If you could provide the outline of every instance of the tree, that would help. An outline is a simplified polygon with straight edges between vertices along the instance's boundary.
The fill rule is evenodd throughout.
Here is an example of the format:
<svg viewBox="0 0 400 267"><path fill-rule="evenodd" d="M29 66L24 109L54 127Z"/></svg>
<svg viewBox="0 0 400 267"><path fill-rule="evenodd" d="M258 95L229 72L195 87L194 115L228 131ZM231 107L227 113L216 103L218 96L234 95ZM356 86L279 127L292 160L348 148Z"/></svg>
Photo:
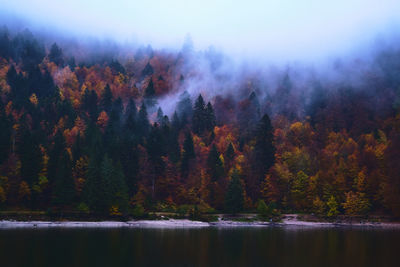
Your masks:
<svg viewBox="0 0 400 267"><path fill-rule="evenodd" d="M49 60L53 62L57 65L59 66L63 66L64 62L63 56L62 49L58 47L59 46L55 43L52 44L49 55Z"/></svg>
<svg viewBox="0 0 400 267"><path fill-rule="evenodd" d="M4 111L4 107L1 100L0 101L0 130L1 128L0 135L0 165L6 160L8 156L10 151L11 141L12 125L10 121L7 117Z"/></svg>
<svg viewBox="0 0 400 267"><path fill-rule="evenodd" d="M157 102L155 99L156 94L154 86L153 80L151 77L150 80L145 90L144 98L145 100L146 106L151 107L153 107Z"/></svg>
<svg viewBox="0 0 400 267"><path fill-rule="evenodd" d="M292 199L294 206L297 210L304 210L307 206L307 202L306 204L307 198L307 191L309 176L302 171L299 171L295 177L291 188Z"/></svg>
<svg viewBox="0 0 400 267"><path fill-rule="evenodd" d="M88 166L86 182L84 190L86 201L91 211L95 213L108 213L109 209L110 198L109 187L108 181L103 178L105 177L110 177L112 172L111 167L108 161L104 162L99 162L99 155L92 155L89 162ZM109 175L107 176L107 172Z"/></svg>
<svg viewBox="0 0 400 267"><path fill-rule="evenodd" d="M104 191L106 199L106 208L110 213L112 208L114 208L114 212L126 211L128 203L128 192L123 172L122 167L120 163L114 164L110 158L105 154L101 166L101 178L105 187Z"/></svg>
<svg viewBox="0 0 400 267"><path fill-rule="evenodd" d="M326 204L327 204L328 208L327 216L329 217L333 217L339 214L338 205L338 204L334 196L332 194L329 199Z"/></svg>
<svg viewBox="0 0 400 267"><path fill-rule="evenodd" d="M148 62L145 67L142 71L142 76L146 76L151 75L154 73L153 67L151 66L150 62Z"/></svg>
<svg viewBox="0 0 400 267"><path fill-rule="evenodd" d="M190 98L190 94L185 90L179 97L179 99L177 105L177 114L179 114L179 118L181 122L181 127L183 127L191 120L193 112L192 102Z"/></svg>
<svg viewBox="0 0 400 267"><path fill-rule="evenodd" d="M74 199L75 195L75 188L74 181L72 175L72 168L69 154L65 149L63 154L58 162L57 171L54 184L55 184L54 189L54 204L61 206L71 205Z"/></svg>
<svg viewBox="0 0 400 267"><path fill-rule="evenodd" d="M216 120L213 107L212 106L210 102L208 102L205 112L206 119L205 123L205 127L208 131L212 131L214 128L216 124Z"/></svg>
<svg viewBox="0 0 400 267"><path fill-rule="evenodd" d="M27 183L31 186L38 180L38 176L41 169L41 151L39 146L38 137L29 130L24 126L22 130L20 142L18 145L18 152L21 162L21 175Z"/></svg>
<svg viewBox="0 0 400 267"><path fill-rule="evenodd" d="M183 153L182 158L181 169L182 177L186 178L189 172L190 162L196 157L194 149L193 139L192 135L190 131L187 131L183 145Z"/></svg>
<svg viewBox="0 0 400 267"><path fill-rule="evenodd" d="M272 207L268 206L262 199L258 201L257 206L257 211L259 215L262 219L267 219L273 215L273 211Z"/></svg>
<svg viewBox="0 0 400 267"><path fill-rule="evenodd" d="M245 99L239 103L238 108L237 118L239 129L240 127L241 134L245 140L249 139L252 136L256 126L260 119L260 106L258 98L254 91L252 92L247 99Z"/></svg>
<svg viewBox="0 0 400 267"><path fill-rule="evenodd" d="M147 109L145 103L142 103L141 107L138 114L137 123L137 131L139 136L142 137L147 136L147 135L149 132L150 128L150 124L148 120Z"/></svg>
<svg viewBox="0 0 400 267"><path fill-rule="evenodd" d="M198 134L202 134L206 128L206 115L205 104L202 95L200 94L197 99L195 103L193 114L192 123L192 128L194 133Z"/></svg>
<svg viewBox="0 0 400 267"><path fill-rule="evenodd" d="M266 113L259 122L255 131L254 159L254 167L259 180L261 181L265 176L266 173L269 169L274 163L275 159L275 148L273 144L273 129L269 117Z"/></svg>
<svg viewBox="0 0 400 267"><path fill-rule="evenodd" d="M207 161L207 166L208 174L210 175L212 183L213 182L218 181L223 177L224 173L224 167L219 154L215 145L213 144L208 156Z"/></svg>
<svg viewBox="0 0 400 267"><path fill-rule="evenodd" d="M235 214L243 210L244 200L243 193L244 195L242 184L240 179L239 172L235 169L232 174L231 176L231 180L228 187L226 194L225 201L225 210L231 214Z"/></svg>
<svg viewBox="0 0 400 267"><path fill-rule="evenodd" d="M57 132L54 138L54 143L50 150L49 151L48 174L49 181L52 182L56 180L57 171L57 167L59 166L60 157L61 158L65 149L65 141L61 131L57 131Z"/></svg>
<svg viewBox="0 0 400 267"><path fill-rule="evenodd" d="M0 28L0 57L7 59L9 59L12 55L13 51L13 47L11 42L8 29L4 26L1 30Z"/></svg>
<svg viewBox="0 0 400 267"><path fill-rule="evenodd" d="M368 211L370 207L370 206L369 202L364 193L359 192L355 193L351 191L346 193L346 200L343 204L343 208L344 208L347 215L365 215Z"/></svg>
<svg viewBox="0 0 400 267"><path fill-rule="evenodd" d="M101 110L103 110L109 114L111 110L112 107L113 95L111 91L110 87L107 83L106 87L105 87L101 97L100 106Z"/></svg>
<svg viewBox="0 0 400 267"><path fill-rule="evenodd" d="M91 90L85 89L84 93L82 97L82 109L87 112L92 120L93 121L95 121L97 119L98 115L98 109L97 102L98 98L96 92L93 90Z"/></svg>

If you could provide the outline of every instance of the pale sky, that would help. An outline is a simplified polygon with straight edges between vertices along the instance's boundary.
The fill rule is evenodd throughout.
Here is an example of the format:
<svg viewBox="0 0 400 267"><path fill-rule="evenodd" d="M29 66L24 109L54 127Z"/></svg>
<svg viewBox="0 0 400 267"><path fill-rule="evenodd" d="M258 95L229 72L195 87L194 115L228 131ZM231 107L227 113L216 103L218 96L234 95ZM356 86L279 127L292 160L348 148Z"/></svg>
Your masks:
<svg viewBox="0 0 400 267"><path fill-rule="evenodd" d="M70 33L82 34L101 38L106 37L122 41L137 41L151 44L155 47L180 47L186 34L190 34L197 49L204 49L211 45L233 54L241 54L264 57L299 58L310 55L317 56L349 49L357 43L369 41L381 33L386 33L400 25L400 0L337 0L333 1L313 0L248 0L244 1L234 0L200 0L196 1L182 0L153 0L149 1L123 0L85 0L0 0L0 11L12 14L26 19L40 26L65 30Z"/></svg>

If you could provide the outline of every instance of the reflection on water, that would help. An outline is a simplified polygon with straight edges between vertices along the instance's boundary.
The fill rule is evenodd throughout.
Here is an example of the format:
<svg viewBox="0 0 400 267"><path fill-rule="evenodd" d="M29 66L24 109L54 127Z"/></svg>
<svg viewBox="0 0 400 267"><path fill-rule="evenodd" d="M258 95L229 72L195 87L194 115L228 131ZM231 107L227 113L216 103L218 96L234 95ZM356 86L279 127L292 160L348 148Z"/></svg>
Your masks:
<svg viewBox="0 0 400 267"><path fill-rule="evenodd" d="M0 266L188 266L400 266L398 260L400 253L400 230L354 229L250 228L221 228L185 229L124 229L34 229L0 230Z"/></svg>

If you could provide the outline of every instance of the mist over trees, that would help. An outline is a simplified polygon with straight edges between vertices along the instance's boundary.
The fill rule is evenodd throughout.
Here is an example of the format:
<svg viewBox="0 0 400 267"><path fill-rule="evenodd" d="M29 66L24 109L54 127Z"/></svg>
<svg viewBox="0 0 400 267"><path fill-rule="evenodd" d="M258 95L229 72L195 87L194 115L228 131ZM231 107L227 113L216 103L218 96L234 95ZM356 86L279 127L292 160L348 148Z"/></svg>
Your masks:
<svg viewBox="0 0 400 267"><path fill-rule="evenodd" d="M326 72L289 65L284 68L270 69L235 65L214 51L198 52L187 49L177 52L141 47L129 52L116 46L112 53L94 50L92 56L73 55L67 44L38 38L27 30L20 32L10 32L4 26L0 31L0 180L0 208L5 209L22 208L40 210L53 209L115 215L126 214L139 206L149 210L175 210L183 204L194 205L203 212L219 210L232 213L255 210L260 200L283 211L312 212L328 216L340 214L354 215L380 213L400 216L400 138L400 45L385 48L366 58L337 62Z"/></svg>

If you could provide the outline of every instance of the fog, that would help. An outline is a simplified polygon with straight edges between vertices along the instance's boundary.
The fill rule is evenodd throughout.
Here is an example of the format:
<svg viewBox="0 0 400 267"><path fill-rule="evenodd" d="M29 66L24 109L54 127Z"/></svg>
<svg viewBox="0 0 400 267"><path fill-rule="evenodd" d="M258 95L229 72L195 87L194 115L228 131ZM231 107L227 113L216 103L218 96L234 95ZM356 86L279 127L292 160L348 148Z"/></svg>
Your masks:
<svg viewBox="0 0 400 267"><path fill-rule="evenodd" d="M149 44L158 53L184 59L184 63L177 66L172 75L184 75L184 83L169 84L171 91L157 99L159 105L167 115L171 116L182 92L186 90L194 101L200 92L208 102L217 103L216 98L231 99L237 104L254 91L260 100L263 112L277 114L285 110L294 110L295 117L305 117L305 108L317 83L327 91L345 87L359 90L369 88L367 76L372 72L377 78L382 77L382 68L375 63L378 55L385 51L397 51L399 47L400 5L393 0L336 1L329 3L311 0L293 1L225 1L204 1L193 3L181 0L163 1L77 1L20 0L8 1L0 0L0 24L7 26L13 35L27 28L45 43L47 51L53 42L59 44L65 56L74 57L78 63L93 64L116 59L125 65L140 49L146 50ZM283 83L290 83L290 92L282 96ZM141 82L138 76L136 82Z"/></svg>
<svg viewBox="0 0 400 267"><path fill-rule="evenodd" d="M342 0L332 1L302 0L298 1L284 0L263 1L259 0L240 1L234 0L208 0L200 1L168 0L139 1L117 0L111 1L103 0L91 1L72 0L66 1L34 0L0 0L0 10L4 13L26 19L34 26L48 31L55 30L80 37L85 36L115 40L119 42L151 43L154 48L175 48L180 47L185 36L190 33L196 49L202 50L212 46L231 55L255 59L262 59L276 62L292 60L313 61L335 54L347 52L369 42L379 34L387 35L400 24L400 5L398 0Z"/></svg>

